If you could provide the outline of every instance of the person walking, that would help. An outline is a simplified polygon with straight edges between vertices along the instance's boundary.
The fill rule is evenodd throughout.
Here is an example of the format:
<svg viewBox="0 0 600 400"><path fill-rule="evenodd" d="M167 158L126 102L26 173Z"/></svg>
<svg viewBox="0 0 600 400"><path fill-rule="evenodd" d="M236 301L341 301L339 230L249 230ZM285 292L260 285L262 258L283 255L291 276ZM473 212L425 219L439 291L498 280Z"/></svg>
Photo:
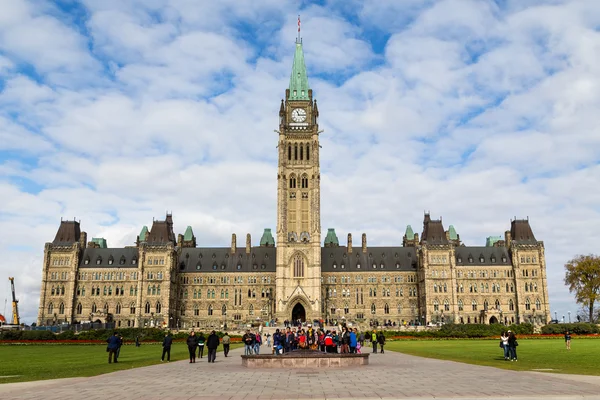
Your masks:
<svg viewBox="0 0 600 400"><path fill-rule="evenodd" d="M194 331L191 331L190 335L188 337L186 342L188 347L189 355L190 360L189 363L195 363L196 357L196 348L198 345L198 339Z"/></svg>
<svg viewBox="0 0 600 400"><path fill-rule="evenodd" d="M571 336L568 330L567 330L564 336L565 338L566 349L569 350L570 350Z"/></svg>
<svg viewBox="0 0 600 400"><path fill-rule="evenodd" d="M509 336L508 342L509 350L509 356L511 360L516 362L517 360L517 355L516 348L518 345L517 339L515 334L509 330L508 332Z"/></svg>
<svg viewBox="0 0 600 400"><path fill-rule="evenodd" d="M271 347L271 337L270 333L267 333L266 337L267 339L267 343L266 341L267 347Z"/></svg>
<svg viewBox="0 0 600 400"><path fill-rule="evenodd" d="M384 346L386 341L385 336L383 333L383 331L380 331L377 337L377 342L379 343L380 349L380 353L383 354L384 354Z"/></svg>
<svg viewBox="0 0 600 400"><path fill-rule="evenodd" d="M170 362L170 357L171 347L173 340L170 334L170 332L167 332L164 337L162 345L163 349L161 358L161 362L164 362L165 355L167 355L167 362Z"/></svg>
<svg viewBox="0 0 600 400"><path fill-rule="evenodd" d="M205 345L205 338L201 331L197 336L198 346L198 354L199 358L203 358L203 352Z"/></svg>
<svg viewBox="0 0 600 400"><path fill-rule="evenodd" d="M509 336L508 332L503 332L501 335L501 342L504 352L504 358L507 362L510 358L509 357L509 346L508 344Z"/></svg>
<svg viewBox="0 0 600 400"><path fill-rule="evenodd" d="M115 333L107 339L107 341L108 363L112 363L114 359L114 363L118 363L116 354L119 346L120 340L120 339L117 332L113 332Z"/></svg>
<svg viewBox="0 0 600 400"><path fill-rule="evenodd" d="M206 345L208 349L208 361L210 364L210 362L214 363L216 358L216 352L219 345L219 339L214 329L208 337L206 343Z"/></svg>
<svg viewBox="0 0 600 400"><path fill-rule="evenodd" d="M377 353L377 334L375 330L374 329L371 335L371 340L373 348L373 353Z"/></svg>
<svg viewBox="0 0 600 400"><path fill-rule="evenodd" d="M227 357L230 349L230 341L231 339L227 332L226 331L224 335L222 338L222 342L223 346L224 356Z"/></svg>

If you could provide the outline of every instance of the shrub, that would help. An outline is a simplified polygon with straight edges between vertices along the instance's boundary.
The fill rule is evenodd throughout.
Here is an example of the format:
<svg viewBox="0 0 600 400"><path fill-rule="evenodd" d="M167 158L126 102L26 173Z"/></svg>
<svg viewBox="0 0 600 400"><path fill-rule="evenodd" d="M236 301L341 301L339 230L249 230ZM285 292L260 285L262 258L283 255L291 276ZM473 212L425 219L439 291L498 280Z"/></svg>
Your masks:
<svg viewBox="0 0 600 400"><path fill-rule="evenodd" d="M572 333L577 334L589 334L600 333L597 325L589 323L570 323L568 324L551 324L543 326L541 330L542 334L564 334L567 330Z"/></svg>

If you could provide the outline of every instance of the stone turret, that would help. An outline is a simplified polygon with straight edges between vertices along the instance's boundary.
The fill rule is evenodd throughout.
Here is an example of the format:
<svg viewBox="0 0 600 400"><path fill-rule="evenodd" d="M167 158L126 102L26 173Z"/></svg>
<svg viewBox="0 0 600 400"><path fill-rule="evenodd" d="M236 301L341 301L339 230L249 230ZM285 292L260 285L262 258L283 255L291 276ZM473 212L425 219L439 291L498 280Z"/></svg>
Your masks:
<svg viewBox="0 0 600 400"><path fill-rule="evenodd" d="M362 236L362 251L363 253L367 253L367 237L366 233L363 233Z"/></svg>
<svg viewBox="0 0 600 400"><path fill-rule="evenodd" d="M260 242L260 246L263 247L274 247L275 245L275 241L272 235L271 230L270 228L265 228L262 236Z"/></svg>
<svg viewBox="0 0 600 400"><path fill-rule="evenodd" d="M236 234L234 233L232 234L231 245L231 254L235 254L237 250L237 245Z"/></svg>
<svg viewBox="0 0 600 400"><path fill-rule="evenodd" d="M347 247L347 252L350 254L352 254L352 234L350 233L348 234Z"/></svg>
<svg viewBox="0 0 600 400"><path fill-rule="evenodd" d="M249 232L246 237L246 254L250 254L251 252L251 236Z"/></svg>
<svg viewBox="0 0 600 400"><path fill-rule="evenodd" d="M333 228L329 228L324 243L324 247L339 247L339 242L336 234L334 229Z"/></svg>

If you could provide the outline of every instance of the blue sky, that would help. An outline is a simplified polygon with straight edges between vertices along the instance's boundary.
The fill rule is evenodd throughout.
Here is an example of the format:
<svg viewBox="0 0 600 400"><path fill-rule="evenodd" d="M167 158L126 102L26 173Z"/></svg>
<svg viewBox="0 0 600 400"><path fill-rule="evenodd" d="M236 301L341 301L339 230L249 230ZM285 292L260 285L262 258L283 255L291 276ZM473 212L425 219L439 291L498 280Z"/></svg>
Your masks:
<svg viewBox="0 0 600 400"><path fill-rule="evenodd" d="M596 1L477 0L403 1L357 0L305 1L256 0L252 1L125 0L85 1L5 0L0 18L0 197L5 202L0 209L0 276L15 276L24 320L31 322L36 317L44 242L52 241L61 218L78 218L89 237L105 237L111 247L131 245L142 226L172 210L178 233L193 225L201 246L228 246L231 233L251 233L256 243L263 228L275 226L276 113L289 80L298 13L302 15L302 34L310 83L318 100L321 117L322 228L334 227L339 237L366 232L369 245L399 245L408 223L419 233L424 209L454 225L466 245L483 245L487 236L504 234L513 218L529 217L536 237L545 243L552 312L576 312L577 307L562 282L565 262L576 255L595 252L596 226L600 225L600 131L600 4ZM8 290L0 283L0 299L8 298Z"/></svg>

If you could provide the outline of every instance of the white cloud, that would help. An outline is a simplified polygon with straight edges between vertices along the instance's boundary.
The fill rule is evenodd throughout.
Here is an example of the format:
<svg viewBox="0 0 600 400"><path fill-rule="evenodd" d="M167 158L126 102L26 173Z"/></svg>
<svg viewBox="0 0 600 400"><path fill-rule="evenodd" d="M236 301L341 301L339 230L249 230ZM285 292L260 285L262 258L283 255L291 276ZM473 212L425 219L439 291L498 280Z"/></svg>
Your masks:
<svg viewBox="0 0 600 400"><path fill-rule="evenodd" d="M341 243L351 231L356 241L366 231L369 245L399 245L407 223L420 232L423 210L443 216L444 225L454 224L466 245L483 245L486 236L503 234L510 227L510 218L529 216L536 237L545 241L552 308L561 313L577 310L562 282L564 263L575 254L593 252L595 228L600 222L599 118L600 48L598 1L514 1L498 6L478 1L396 2L392 1L330 2L325 6L312 5L302 11L302 33L308 69L321 114L322 228L335 227ZM0 196L4 201L0 216L3 229L0 238L0 276L15 275L22 313L28 322L35 320L44 243L53 239L61 218L79 218L89 237L107 237L110 246L131 245L142 226L172 210L178 234L191 224L202 246L228 246L233 231L241 245L248 231L257 244L264 227L275 228L277 115L289 78L296 31L296 3L272 0L207 2L201 7L193 0L112 1L86 1L87 17L77 28L46 2L10 1L0 19ZM383 54L375 54L371 33L387 38ZM0 298L9 295L0 284Z"/></svg>

